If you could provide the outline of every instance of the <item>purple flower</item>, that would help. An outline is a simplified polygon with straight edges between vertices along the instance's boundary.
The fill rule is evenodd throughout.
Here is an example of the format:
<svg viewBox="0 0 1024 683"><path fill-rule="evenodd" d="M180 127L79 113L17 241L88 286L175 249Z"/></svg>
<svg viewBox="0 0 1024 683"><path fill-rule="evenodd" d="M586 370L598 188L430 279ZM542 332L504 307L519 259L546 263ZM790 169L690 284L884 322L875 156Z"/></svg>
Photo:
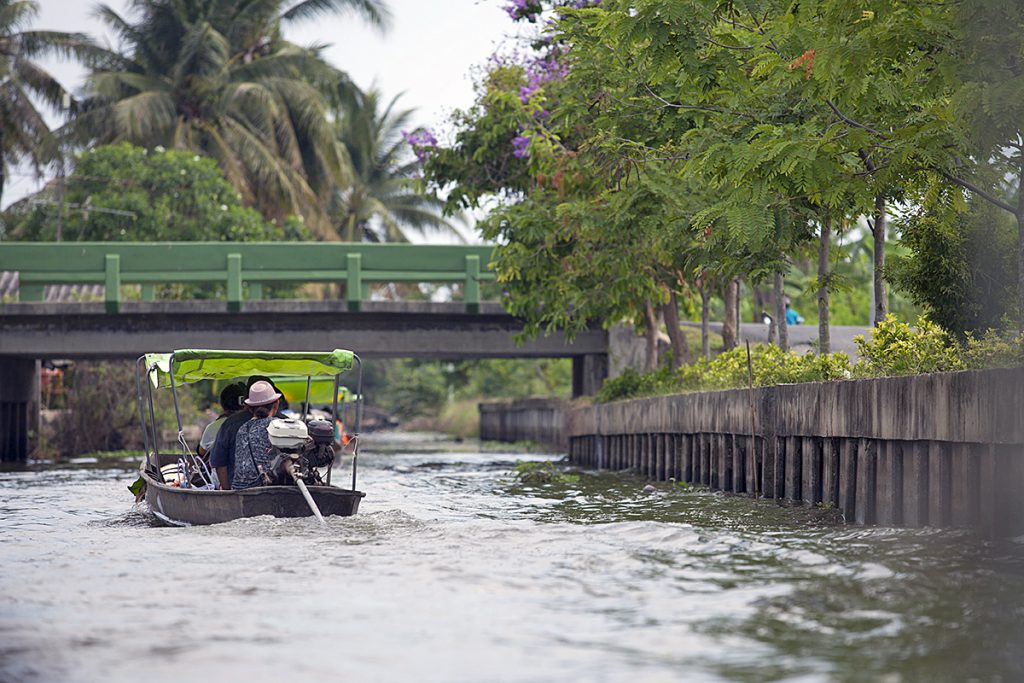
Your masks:
<svg viewBox="0 0 1024 683"><path fill-rule="evenodd" d="M417 158L421 163L426 161L429 157L431 151L438 146L438 142L434 135L427 129L421 128L410 133L403 130L401 134L407 143L412 147L413 151Z"/></svg>
<svg viewBox="0 0 1024 683"><path fill-rule="evenodd" d="M526 20L534 23L543 9L540 0L513 0L503 8L513 21Z"/></svg>
<svg viewBox="0 0 1024 683"><path fill-rule="evenodd" d="M528 85L520 88L520 99L523 104L529 103L529 101L538 90L539 86L535 85Z"/></svg>
<svg viewBox="0 0 1024 683"><path fill-rule="evenodd" d="M529 156L528 146L531 138L527 136L518 136L512 139L513 152L513 156L520 158L524 158Z"/></svg>

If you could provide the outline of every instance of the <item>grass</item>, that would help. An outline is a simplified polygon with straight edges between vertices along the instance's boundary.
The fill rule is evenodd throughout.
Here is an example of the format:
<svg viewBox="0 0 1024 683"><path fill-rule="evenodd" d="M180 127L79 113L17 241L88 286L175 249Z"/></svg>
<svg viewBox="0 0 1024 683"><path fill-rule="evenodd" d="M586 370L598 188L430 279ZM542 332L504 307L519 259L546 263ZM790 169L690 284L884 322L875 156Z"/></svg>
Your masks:
<svg viewBox="0 0 1024 683"><path fill-rule="evenodd" d="M476 400L459 400L445 405L442 409L437 419L438 430L453 437L465 439L477 438L479 434L479 414Z"/></svg>

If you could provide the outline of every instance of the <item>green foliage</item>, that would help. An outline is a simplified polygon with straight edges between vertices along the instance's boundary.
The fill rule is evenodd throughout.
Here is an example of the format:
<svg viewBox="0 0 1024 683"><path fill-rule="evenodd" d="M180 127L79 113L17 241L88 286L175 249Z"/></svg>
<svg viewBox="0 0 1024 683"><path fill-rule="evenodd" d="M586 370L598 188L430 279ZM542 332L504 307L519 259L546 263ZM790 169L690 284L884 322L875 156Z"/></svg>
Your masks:
<svg viewBox="0 0 1024 683"><path fill-rule="evenodd" d="M626 369L617 377L605 381L596 398L600 402L607 402L639 396L654 395L672 392L672 377L667 368L663 367L652 373L642 373L631 367Z"/></svg>
<svg viewBox="0 0 1024 683"><path fill-rule="evenodd" d="M447 398L449 382L443 365L439 363L427 363L412 361L401 361L395 367L392 372L388 372L388 386L384 395L375 395L374 403L385 407L391 414L404 419L420 415L435 416L439 413Z"/></svg>
<svg viewBox="0 0 1024 683"><path fill-rule="evenodd" d="M856 377L875 377L961 370L965 367L958 347L945 330L925 318L919 318L913 327L890 315L873 329L870 341L859 335L855 339L860 357L853 370Z"/></svg>
<svg viewBox="0 0 1024 683"><path fill-rule="evenodd" d="M828 381L999 367L1018 367L1024 365L1024 334L990 330L978 338L968 334L962 345L938 326L925 318L919 318L913 327L890 315L872 330L869 340L860 335L856 339L860 359L853 365L844 353L820 355L784 352L776 346L758 345L751 347L751 367L754 386ZM605 382L597 397L601 403L634 397L686 392L734 389L748 386L746 349L737 348L720 354L711 360L701 359L691 365L682 366L674 374L665 366L653 373L643 374L629 368L619 377Z"/></svg>
<svg viewBox="0 0 1024 683"><path fill-rule="evenodd" d="M991 328L978 337L968 333L964 342L963 361L965 366L970 369L1013 367L1019 367L1024 366L1024 333L1008 332L1000 332Z"/></svg>
<svg viewBox="0 0 1024 683"><path fill-rule="evenodd" d="M929 211L923 209L907 215L897 223L903 242L909 249L909 254L892 262L888 270L894 283L927 309L929 318L954 335L1000 327L1002 319L1013 312L1016 290L1018 237L1014 218L990 205L973 202L969 213L961 213L939 207Z"/></svg>
<svg viewBox="0 0 1024 683"><path fill-rule="evenodd" d="M455 363L409 360L381 360L367 365L365 392L376 405L403 419L415 417L439 417L442 423L453 425L453 433L466 436L476 428L459 411L472 404L473 421L476 417L475 402L479 400L512 399L540 396L568 397L571 392L572 368L570 359L482 359Z"/></svg>
<svg viewBox="0 0 1024 683"><path fill-rule="evenodd" d="M40 104L63 117L66 97L73 108L78 108L69 92L42 65L39 59L51 56L86 58L94 55L98 50L89 37L83 34L28 29L27 25L38 15L39 3L35 0L0 0L0 199L10 172L21 161L26 161L37 171L60 157L57 136L50 130Z"/></svg>
<svg viewBox="0 0 1024 683"><path fill-rule="evenodd" d="M463 399L447 403L442 407L437 422L437 428L441 432L460 439L470 439L479 437L479 418L478 401L474 399Z"/></svg>
<svg viewBox="0 0 1024 683"><path fill-rule="evenodd" d="M60 419L44 427L37 443L37 451L34 457L73 457L100 451L141 450L143 445L136 393L134 362L84 362L77 362L65 372L65 411ZM184 425L198 423L200 415L197 397L190 386L178 388L179 407ZM156 402L154 413L158 432L177 431L176 417L169 396L162 396L165 400Z"/></svg>
<svg viewBox="0 0 1024 683"><path fill-rule="evenodd" d="M339 10L353 10L378 26L387 16L380 0L285 1L196 0L188 2L141 0L131 3L124 17L109 6L101 6L96 13L118 39L117 49L90 61L85 102L68 127L81 144L129 142L152 150L159 145L215 157L230 182L248 203L256 205L266 217L282 221L290 214L302 215L321 236L329 232L322 199L345 172L345 151L336 143L328 113L329 102L346 89L347 77L323 59L320 46L302 47L284 40L284 27L290 21Z"/></svg>
<svg viewBox="0 0 1024 683"><path fill-rule="evenodd" d="M157 149L151 152L123 143L97 147L80 155L74 172L66 179L65 203L69 208L62 222L62 240L69 241L267 241L309 238L302 222L292 219L281 226L266 221L255 209L242 207L238 193L228 182L215 161L191 152ZM13 230L15 238L36 241L56 240L58 206L38 205Z"/></svg>
<svg viewBox="0 0 1024 683"><path fill-rule="evenodd" d="M690 365L681 366L675 373L664 367L653 373L642 374L630 369L617 378L605 382L597 398L603 402L636 396L738 388L748 386L748 375L746 349L739 347L722 353L710 360L702 358ZM848 357L841 353L818 355L811 353L803 355L783 351L775 345L756 345L751 347L751 366L754 386L770 386L779 384L836 380L851 377L851 369Z"/></svg>
<svg viewBox="0 0 1024 683"><path fill-rule="evenodd" d="M442 201L434 195L423 191L416 177L420 172L420 162L414 158L401 131L409 123L414 110L396 110L398 96L386 103L382 101L380 92L375 89L364 92L355 89L336 112L336 138L347 152L351 167L348 181L335 187L328 203L328 212L338 237L345 241L396 242L409 242L407 231L446 233L458 237L458 231L441 215Z"/></svg>

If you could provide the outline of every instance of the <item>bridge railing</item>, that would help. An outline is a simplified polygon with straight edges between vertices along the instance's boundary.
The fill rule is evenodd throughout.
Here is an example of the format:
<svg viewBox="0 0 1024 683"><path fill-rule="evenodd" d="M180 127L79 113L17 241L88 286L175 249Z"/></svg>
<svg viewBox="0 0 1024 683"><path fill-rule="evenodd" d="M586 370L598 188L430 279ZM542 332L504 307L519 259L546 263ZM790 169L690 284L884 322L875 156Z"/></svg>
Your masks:
<svg viewBox="0 0 1024 683"><path fill-rule="evenodd" d="M112 242L80 242L50 243L0 242L0 271L19 272L19 302L44 301L44 286L54 284L104 284L106 311L116 313L121 308L121 285L139 284L143 300L154 300L157 283L224 283L228 311L240 311L248 285L248 299L262 299L264 284L345 283L348 309L357 312L368 297L371 283L426 282L463 283L466 311L479 312L481 281L496 279L490 265L492 246L325 243L294 242L272 243L184 242L128 243Z"/></svg>

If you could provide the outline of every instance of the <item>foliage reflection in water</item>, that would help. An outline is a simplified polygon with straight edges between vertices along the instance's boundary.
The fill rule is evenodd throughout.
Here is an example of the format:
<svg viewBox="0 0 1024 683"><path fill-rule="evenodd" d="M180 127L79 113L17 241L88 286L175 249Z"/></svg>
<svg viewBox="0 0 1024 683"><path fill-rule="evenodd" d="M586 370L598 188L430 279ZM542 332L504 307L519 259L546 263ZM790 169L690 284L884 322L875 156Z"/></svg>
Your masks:
<svg viewBox="0 0 1024 683"><path fill-rule="evenodd" d="M360 478L368 496L356 518L331 518L326 533L312 520L249 519L200 529L154 528L141 508L130 512L124 489L133 472L100 468L0 474L0 605L0 680L134 680L146 662L150 680L175 680L185 666L224 680L319 680L342 676L385 681L545 681L558 679L672 681L929 681L1024 680L1024 548L1017 542L989 543L965 533L853 528L837 523L836 512L792 507L659 483L651 490L641 478L536 465L545 477L523 477L516 460L551 461L551 457L472 451L467 445L368 438ZM280 653L297 648L316 654L289 661Z"/></svg>

